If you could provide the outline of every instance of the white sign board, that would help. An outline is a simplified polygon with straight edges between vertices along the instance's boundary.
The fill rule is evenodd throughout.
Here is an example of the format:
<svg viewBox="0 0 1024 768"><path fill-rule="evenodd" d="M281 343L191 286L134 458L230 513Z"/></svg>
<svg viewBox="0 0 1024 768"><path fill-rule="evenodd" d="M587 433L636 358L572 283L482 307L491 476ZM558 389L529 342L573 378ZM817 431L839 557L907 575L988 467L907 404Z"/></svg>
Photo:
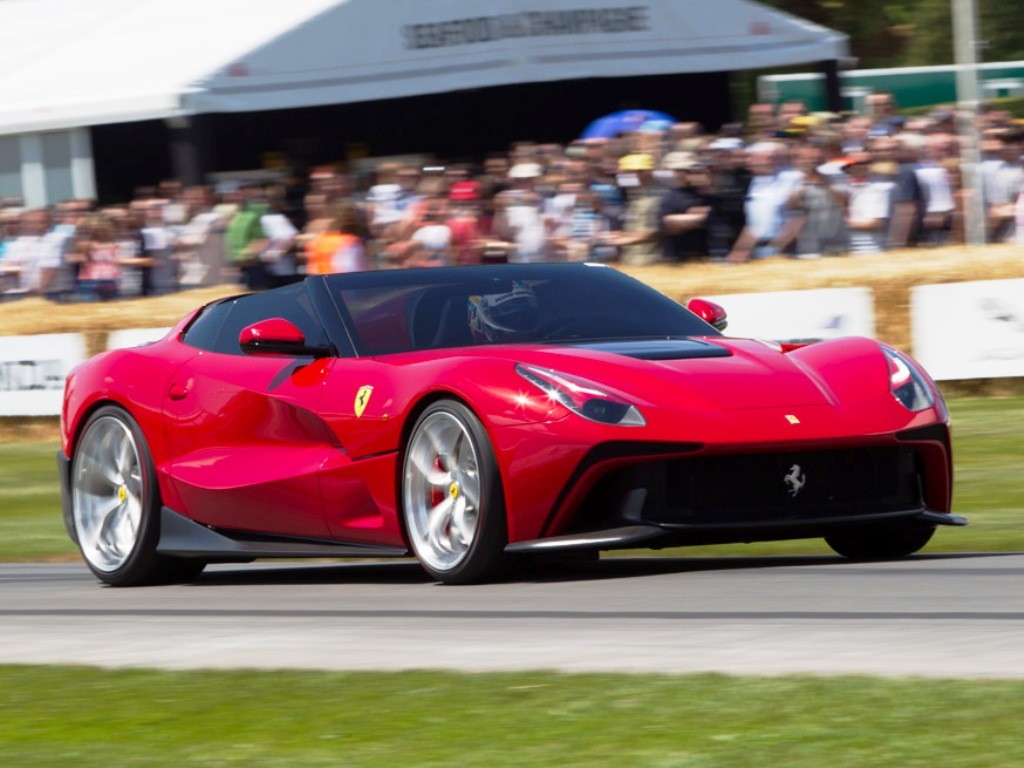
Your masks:
<svg viewBox="0 0 1024 768"><path fill-rule="evenodd" d="M912 339L915 357L936 380L954 380L1024 376L1024 279L977 281L914 287L910 295Z"/></svg>
<svg viewBox="0 0 1024 768"><path fill-rule="evenodd" d="M170 327L133 329L114 331L109 333L107 341L107 350L131 348L149 344L160 340L170 331Z"/></svg>
<svg viewBox="0 0 1024 768"><path fill-rule="evenodd" d="M51 416L60 414L62 404L64 381L71 369L85 360L85 338L80 334L49 334L25 336L0 336L0 416Z"/></svg>
<svg viewBox="0 0 1024 768"><path fill-rule="evenodd" d="M846 336L874 337L875 331L873 299L869 288L837 288L812 290L700 296L723 306L729 319L726 335L782 341L824 340Z"/></svg>

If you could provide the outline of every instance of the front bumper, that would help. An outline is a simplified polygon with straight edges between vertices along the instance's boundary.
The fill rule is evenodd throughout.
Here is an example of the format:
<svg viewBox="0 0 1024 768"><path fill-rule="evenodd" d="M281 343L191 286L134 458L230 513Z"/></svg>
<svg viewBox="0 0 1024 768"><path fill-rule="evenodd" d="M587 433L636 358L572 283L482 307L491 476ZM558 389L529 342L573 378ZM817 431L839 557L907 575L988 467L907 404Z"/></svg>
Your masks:
<svg viewBox="0 0 1024 768"><path fill-rule="evenodd" d="M949 514L952 485L949 433L945 423L885 435L857 436L825 442L755 446L639 443L604 443L591 450L579 463L555 501L543 531L510 545L509 552L564 548L612 549L633 546L666 546L825 537L844 528L885 525L898 521L925 526L967 524L964 518Z"/></svg>
<svg viewBox="0 0 1024 768"><path fill-rule="evenodd" d="M672 525L643 523L519 542L506 546L505 551L512 554L641 548L657 549L674 546L750 542L822 537L833 532L854 526L879 525L896 522L917 523L923 526L966 526L969 520L959 515L919 509L851 517L829 518L785 523L776 521L759 525L744 524L676 524Z"/></svg>

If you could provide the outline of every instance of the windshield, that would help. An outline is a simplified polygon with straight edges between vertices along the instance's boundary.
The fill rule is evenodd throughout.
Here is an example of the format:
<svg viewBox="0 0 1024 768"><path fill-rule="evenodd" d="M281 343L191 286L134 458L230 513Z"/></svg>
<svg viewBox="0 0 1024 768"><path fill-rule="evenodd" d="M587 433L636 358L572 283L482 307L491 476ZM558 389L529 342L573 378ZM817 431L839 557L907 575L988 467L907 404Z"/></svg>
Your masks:
<svg viewBox="0 0 1024 768"><path fill-rule="evenodd" d="M608 267L573 264L544 264L381 271L329 276L327 282L361 355L376 355L417 350L491 344L526 343L571 344L595 341L720 335L717 331L675 302L642 283Z"/></svg>

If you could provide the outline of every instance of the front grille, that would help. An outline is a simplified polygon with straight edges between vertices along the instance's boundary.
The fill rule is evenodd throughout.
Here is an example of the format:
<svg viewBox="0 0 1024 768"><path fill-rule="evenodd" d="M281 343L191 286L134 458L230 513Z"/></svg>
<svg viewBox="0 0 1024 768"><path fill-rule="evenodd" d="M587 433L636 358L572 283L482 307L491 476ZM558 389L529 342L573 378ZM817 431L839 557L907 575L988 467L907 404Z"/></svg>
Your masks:
<svg viewBox="0 0 1024 768"><path fill-rule="evenodd" d="M919 507L921 503L917 465L913 450L905 447L874 447L867 448L688 458L664 462L664 493L661 502L648 506L644 516L654 522L684 524L770 523L899 511Z"/></svg>

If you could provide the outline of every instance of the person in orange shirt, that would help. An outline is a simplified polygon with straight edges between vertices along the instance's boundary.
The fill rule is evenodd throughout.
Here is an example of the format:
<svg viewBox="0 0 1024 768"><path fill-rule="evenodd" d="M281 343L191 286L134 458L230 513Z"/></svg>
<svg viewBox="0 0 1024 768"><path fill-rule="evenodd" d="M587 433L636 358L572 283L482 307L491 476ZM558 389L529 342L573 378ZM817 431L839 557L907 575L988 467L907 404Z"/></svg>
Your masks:
<svg viewBox="0 0 1024 768"><path fill-rule="evenodd" d="M312 238L306 246L306 264L307 274L327 274L368 270L370 266L365 243L365 219L354 203L342 200L334 204L332 221L328 229Z"/></svg>

